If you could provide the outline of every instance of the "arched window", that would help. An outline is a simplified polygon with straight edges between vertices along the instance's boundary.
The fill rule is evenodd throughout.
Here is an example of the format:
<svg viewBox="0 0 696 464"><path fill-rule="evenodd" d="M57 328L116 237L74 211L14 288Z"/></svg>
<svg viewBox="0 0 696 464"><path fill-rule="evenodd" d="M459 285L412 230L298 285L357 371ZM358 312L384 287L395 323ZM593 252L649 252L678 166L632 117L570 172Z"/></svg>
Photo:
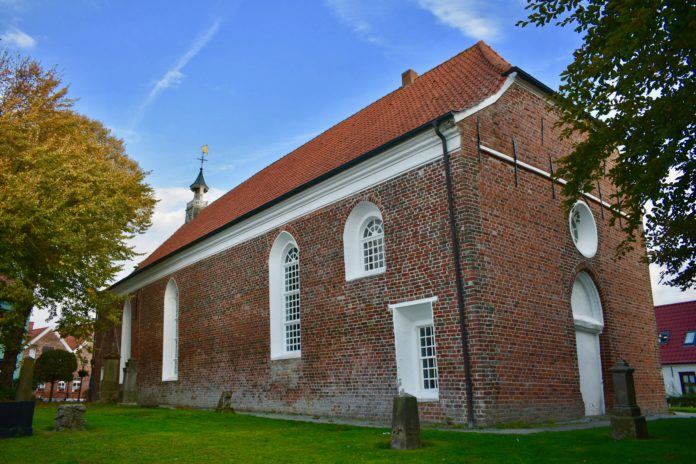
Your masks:
<svg viewBox="0 0 696 464"><path fill-rule="evenodd" d="M369 202L363 201L354 208L347 219L344 231L344 255L346 280L351 280L382 273L386 271L386 261L384 227L381 213L375 205Z"/></svg>
<svg viewBox="0 0 696 464"><path fill-rule="evenodd" d="M294 238L287 232L282 232L275 241L269 256L269 291L270 313L271 359L280 359L300 357L301 353L301 298L300 275L300 255L299 248Z"/></svg>
<svg viewBox="0 0 696 464"><path fill-rule="evenodd" d="M121 333L120 360L119 383L123 383L124 369L127 362L131 355L131 305L129 299L124 305L122 317Z"/></svg>
<svg viewBox="0 0 696 464"><path fill-rule="evenodd" d="M285 340L285 350L288 352L300 351L300 286L299 263L299 251L294 245L286 252L283 265L284 275L284 309L285 317L284 326Z"/></svg>
<svg viewBox="0 0 696 464"><path fill-rule="evenodd" d="M162 381L174 381L178 379L178 349L179 327L179 293L178 288L174 279L170 279L165 290L164 305L163 336L162 369Z"/></svg>

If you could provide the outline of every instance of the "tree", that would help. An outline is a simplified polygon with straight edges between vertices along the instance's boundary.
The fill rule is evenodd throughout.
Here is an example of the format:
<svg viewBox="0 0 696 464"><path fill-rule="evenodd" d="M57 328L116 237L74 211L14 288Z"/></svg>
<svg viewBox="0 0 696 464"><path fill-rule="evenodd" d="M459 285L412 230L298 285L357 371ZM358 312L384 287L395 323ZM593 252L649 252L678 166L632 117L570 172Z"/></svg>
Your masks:
<svg viewBox="0 0 696 464"><path fill-rule="evenodd" d="M49 350L40 355L36 362L34 370L34 383L45 382L50 382L51 386L50 391L49 401L53 400L54 382L59 381L70 382L73 378L73 374L77 368L77 360L74 354L64 350L55 349L57 350Z"/></svg>
<svg viewBox="0 0 696 464"><path fill-rule="evenodd" d="M5 356L0 368L0 386L9 386L24 332L33 307L47 308L54 317L60 308L59 331L79 337L90 331L96 312L107 314L107 308L113 308L115 296L107 291L101 291L120 269L118 264L136 255L127 240L148 227L155 202L152 189L143 181L145 175L136 162L128 158L122 141L116 138L100 123L77 113L72 108L73 104L54 69L45 70L36 62L26 58L12 57L5 52L0 55L0 301L9 302L12 308L0 317L0 341L5 347Z"/></svg>
<svg viewBox="0 0 696 464"><path fill-rule="evenodd" d="M528 18L517 24L543 26L553 22L561 26L573 25L576 32L583 34L583 44L574 53L574 60L561 75L562 83L555 98L564 125L581 130L586 136L561 163L558 175L569 181L563 189L569 206L583 191L590 192L608 165L607 175L617 189L612 199L627 214L620 223L625 236L617 251L621 257L642 234L641 223L645 217L644 237L649 251L648 258L666 269L660 278L668 284L683 289L696 286L696 77L694 66L696 62L696 7L693 1L641 0L614 1L606 0L527 0ZM569 136L570 130L565 128L564 135ZM615 210L614 221L619 218Z"/></svg>

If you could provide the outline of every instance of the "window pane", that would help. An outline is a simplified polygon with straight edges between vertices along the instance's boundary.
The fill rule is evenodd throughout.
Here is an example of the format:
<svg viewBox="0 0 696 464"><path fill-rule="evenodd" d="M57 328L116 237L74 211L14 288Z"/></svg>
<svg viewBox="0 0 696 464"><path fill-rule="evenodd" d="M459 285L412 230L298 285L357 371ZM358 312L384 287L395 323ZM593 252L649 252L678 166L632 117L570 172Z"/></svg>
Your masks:
<svg viewBox="0 0 696 464"><path fill-rule="evenodd" d="M292 247L285 255L283 268L284 276L283 299L284 303L285 323L285 348L287 352L300 351L301 347L300 338L300 285L299 262L299 252L296 247Z"/></svg>
<svg viewBox="0 0 696 464"><path fill-rule="evenodd" d="M368 222L363 231L362 237L363 255L363 263L365 271L370 271L384 269L386 265L385 263L384 242L383 224L380 219L374 218Z"/></svg>
<svg viewBox="0 0 696 464"><path fill-rule="evenodd" d="M434 325L429 325L418 328L420 355L421 366L422 386L424 390L438 389L438 380L436 356L436 351L434 335Z"/></svg>

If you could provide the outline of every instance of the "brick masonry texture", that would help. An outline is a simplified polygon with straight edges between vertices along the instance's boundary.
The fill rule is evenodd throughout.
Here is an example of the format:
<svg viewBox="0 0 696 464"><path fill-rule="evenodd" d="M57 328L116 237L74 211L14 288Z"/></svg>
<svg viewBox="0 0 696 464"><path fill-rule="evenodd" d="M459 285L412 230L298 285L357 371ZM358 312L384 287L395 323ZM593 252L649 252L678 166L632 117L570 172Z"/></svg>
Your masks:
<svg viewBox="0 0 696 464"><path fill-rule="evenodd" d="M231 390L236 409L388 419L397 380L392 316L387 305L436 296L433 308L438 351L440 401L419 404L422 421L466 423L466 391L443 168L441 159L174 273L179 290L179 381L161 382L163 303L168 277L142 288L133 295L132 356L139 359L138 382L141 403L214 407L222 391ZM634 368L639 405L649 414L665 410L647 266L640 259L645 252L641 247L620 261L614 260L614 248L621 238L619 228L602 219L599 204L589 202L599 229L599 249L595 258L585 259L573 246L561 197L552 200L550 180L522 170L515 188L513 166L476 151L476 116L480 117L483 144L511 156L513 135L517 139L520 160L546 170L549 156L556 158L570 151L570 143L559 141L552 114L541 97L516 84L495 104L459 123L463 148L452 156L457 218L465 285L466 322L469 330L475 416L479 425L513 421L563 420L581 417L585 413L580 391L570 294L576 274L583 269L591 275L601 295L605 325L600 341L607 410L612 407L612 387L608 367L625 358ZM300 251L302 358L270 361L268 258L273 241L283 229L294 235ZM345 222L353 207L363 200L374 202L384 215L387 273L345 282L342 236ZM115 330L101 334L98 344L105 353L119 337ZM544 145L541 141L541 118L545 120Z"/></svg>

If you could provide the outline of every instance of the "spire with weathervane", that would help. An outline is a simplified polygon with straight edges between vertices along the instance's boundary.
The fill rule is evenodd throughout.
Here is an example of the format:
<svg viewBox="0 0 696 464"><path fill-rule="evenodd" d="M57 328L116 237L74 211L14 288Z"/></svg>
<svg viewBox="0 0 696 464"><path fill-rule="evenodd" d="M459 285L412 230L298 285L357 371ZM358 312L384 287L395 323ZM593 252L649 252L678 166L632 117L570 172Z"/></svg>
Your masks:
<svg viewBox="0 0 696 464"><path fill-rule="evenodd" d="M187 203L186 210L186 215L185 224L190 222L209 204L204 199L204 194L208 192L209 188L205 181L203 174L203 163L208 160L204 156L208 154L208 146L207 144L201 147L201 157L197 159L201 161L199 173L195 181L190 187L191 191L194 192L194 196L193 200Z"/></svg>

